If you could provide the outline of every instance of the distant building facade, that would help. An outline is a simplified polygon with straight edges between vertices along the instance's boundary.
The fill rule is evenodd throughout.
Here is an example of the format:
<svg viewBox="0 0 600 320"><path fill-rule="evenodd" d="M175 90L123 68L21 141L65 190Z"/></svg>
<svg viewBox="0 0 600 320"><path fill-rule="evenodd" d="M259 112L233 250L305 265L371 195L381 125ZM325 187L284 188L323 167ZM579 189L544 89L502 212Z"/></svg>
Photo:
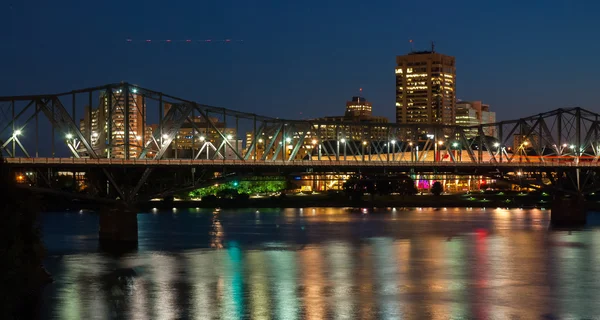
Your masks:
<svg viewBox="0 0 600 320"><path fill-rule="evenodd" d="M360 141L383 140L387 140L387 126L377 126L377 124L386 124L389 122L387 118L379 116L372 116L372 104L362 97L356 96L346 103L346 108L344 116L331 116L314 119L315 122L331 122L331 125L325 124L314 125L315 137L322 140L333 140L342 139ZM340 123L348 125L338 126ZM363 126L358 124L366 124Z"/></svg>
<svg viewBox="0 0 600 320"><path fill-rule="evenodd" d="M214 117L209 118L212 125L208 123L204 117L196 116L197 117L191 118L192 122L186 121L182 124L178 132L167 151L167 157L172 158L182 158L189 159L197 157L200 159L211 159L215 158L220 159L236 159L235 152L241 155L243 150L243 141L235 139L237 133L235 128L228 128L225 123ZM165 105L165 115L169 109ZM225 143L226 139L229 144Z"/></svg>
<svg viewBox="0 0 600 320"><path fill-rule="evenodd" d="M280 134L275 138L272 134L263 132L259 138L253 150L249 148L254 140L254 136L252 132L246 133L246 152L250 152L249 159L271 158L275 156L273 148L269 149L269 154L265 155L265 151L270 143L276 148L278 145L282 145L282 151L277 154L277 160L288 159L292 157L297 160L302 159L309 156L317 143L321 143L325 141L387 141L387 127L380 124L386 124L389 122L387 118L379 116L372 116L372 104L363 97L354 96L351 100L346 102L346 107L344 115L323 117L310 120L314 123L308 132L293 131L284 140ZM299 139L303 139L301 149L294 152L293 147Z"/></svg>
<svg viewBox="0 0 600 320"><path fill-rule="evenodd" d="M480 101L460 101L456 102L455 123L462 126L475 126L483 124L490 124L496 122L496 113L491 111L489 105L484 104ZM482 128L485 135L493 137L497 137L497 127L492 126ZM477 129L471 129L466 132L467 138L471 138L478 135Z"/></svg>

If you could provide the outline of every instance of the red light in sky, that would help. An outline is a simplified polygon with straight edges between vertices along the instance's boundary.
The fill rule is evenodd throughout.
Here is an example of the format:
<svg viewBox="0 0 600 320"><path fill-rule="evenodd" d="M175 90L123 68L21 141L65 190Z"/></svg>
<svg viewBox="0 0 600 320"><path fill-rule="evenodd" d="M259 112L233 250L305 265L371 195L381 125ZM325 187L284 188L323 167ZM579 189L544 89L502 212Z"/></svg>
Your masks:
<svg viewBox="0 0 600 320"><path fill-rule="evenodd" d="M174 39L176 40L170 39L149 39L137 40L130 38L126 38L126 42L131 43L188 43L234 43L239 42L240 44L244 40L223 39L219 40L211 39L184 39L180 40Z"/></svg>

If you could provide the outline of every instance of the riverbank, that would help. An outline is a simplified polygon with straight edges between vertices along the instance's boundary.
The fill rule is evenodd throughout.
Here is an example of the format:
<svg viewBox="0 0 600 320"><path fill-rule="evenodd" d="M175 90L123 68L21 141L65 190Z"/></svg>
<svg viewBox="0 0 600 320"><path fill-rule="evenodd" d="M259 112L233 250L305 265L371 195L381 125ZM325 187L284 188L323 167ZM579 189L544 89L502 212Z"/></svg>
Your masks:
<svg viewBox="0 0 600 320"><path fill-rule="evenodd" d="M465 194L446 194L437 196L430 194L416 195L412 196L386 195L364 196L359 199L351 199L343 193L300 194L283 196L227 199L228 198L214 199L212 201L188 200L160 201L150 201L138 204L136 209L140 212L165 211L174 208L180 209L193 208L295 208L318 207L356 207L360 208L403 207L432 207L436 208L451 207L474 207L531 208L550 209L552 198L549 194L536 192L524 193L507 191L509 192L480 192ZM98 211L99 203L84 201L72 201L52 199L46 199L43 211L49 212L56 211L76 211L83 210ZM600 211L600 197L592 196L588 198L587 205L589 210Z"/></svg>
<svg viewBox="0 0 600 320"><path fill-rule="evenodd" d="M344 193L330 193L332 194L291 195L280 197L272 197L241 199L215 199L211 201L197 201L187 200L167 202L161 201L151 201L140 205L141 211L148 212L153 210L162 211L174 208L182 209L189 208L270 208L277 207L294 208L317 207L359 207L363 208L382 207L434 207L438 208L449 207L496 207L519 208L549 208L551 197L538 194L488 194L480 193L470 194L432 195L398 196L386 195L364 196L359 199L349 199Z"/></svg>

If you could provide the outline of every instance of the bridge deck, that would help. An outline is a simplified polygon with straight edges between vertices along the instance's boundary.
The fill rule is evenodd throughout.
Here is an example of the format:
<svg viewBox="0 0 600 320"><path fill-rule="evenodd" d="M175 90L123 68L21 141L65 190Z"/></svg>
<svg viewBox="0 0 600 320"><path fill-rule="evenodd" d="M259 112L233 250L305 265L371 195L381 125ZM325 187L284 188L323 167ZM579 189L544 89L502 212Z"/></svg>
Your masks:
<svg viewBox="0 0 600 320"><path fill-rule="evenodd" d="M518 167L537 168L557 168L561 167L570 168L600 168L600 162L574 162L554 161L532 162L480 162L462 161L458 162L446 161L379 161L310 160L283 161L279 160L217 160L167 159L163 160L141 159L113 159L101 158L97 159L83 158L5 158L6 162L10 165L59 167L64 166L127 166L146 167L169 166L229 166L234 167L238 166L269 167L277 166L284 167L319 167L323 166L332 167L458 167L468 167L495 168L499 167L512 168Z"/></svg>

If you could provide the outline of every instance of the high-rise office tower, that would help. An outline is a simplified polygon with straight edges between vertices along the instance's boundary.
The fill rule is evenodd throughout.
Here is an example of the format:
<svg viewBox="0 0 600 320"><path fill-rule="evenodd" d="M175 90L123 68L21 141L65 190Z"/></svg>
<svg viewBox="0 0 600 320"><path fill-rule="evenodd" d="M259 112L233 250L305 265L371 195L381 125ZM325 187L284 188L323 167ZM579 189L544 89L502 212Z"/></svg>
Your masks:
<svg viewBox="0 0 600 320"><path fill-rule="evenodd" d="M83 135L89 138L96 154L102 157L117 158L135 158L139 157L145 143L149 138L147 129L145 128L146 108L143 97L137 94L135 89L130 90L128 98L125 94L122 89L112 90L112 96L107 92L103 92L100 97L100 102L98 107L92 109L91 106L86 106L85 110L84 117L80 122L80 129ZM129 143L128 157L126 157L126 132L128 133ZM129 125L125 124L128 117Z"/></svg>
<svg viewBox="0 0 600 320"><path fill-rule="evenodd" d="M397 65L395 69L396 79L396 122L404 124L455 124L455 83L456 77L455 58L450 56L436 53L432 47L432 51L415 51L403 56L396 56Z"/></svg>

